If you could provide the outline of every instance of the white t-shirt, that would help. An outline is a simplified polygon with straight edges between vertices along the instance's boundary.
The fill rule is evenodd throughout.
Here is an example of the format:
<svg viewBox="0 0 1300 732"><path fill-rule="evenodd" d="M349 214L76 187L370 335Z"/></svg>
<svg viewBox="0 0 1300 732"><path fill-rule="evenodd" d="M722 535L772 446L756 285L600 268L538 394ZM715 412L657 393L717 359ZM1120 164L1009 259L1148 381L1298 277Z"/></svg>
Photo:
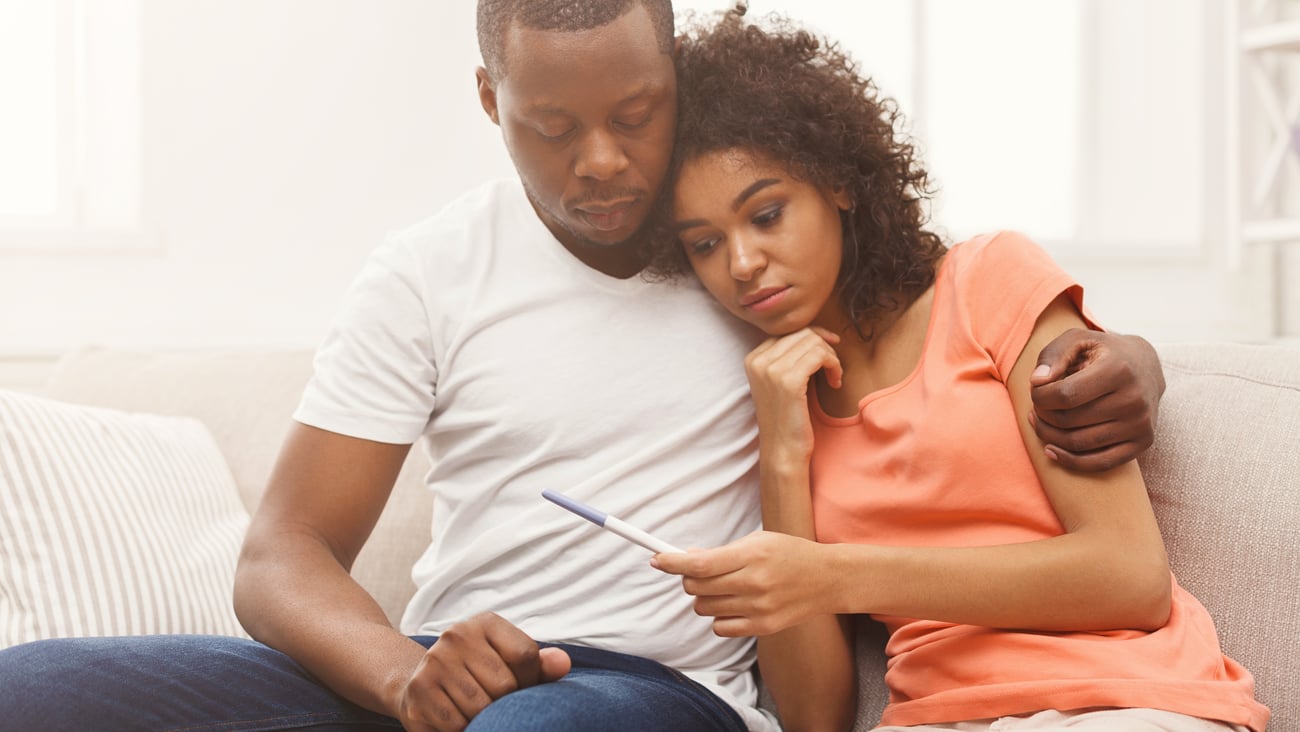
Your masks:
<svg viewBox="0 0 1300 732"><path fill-rule="evenodd" d="M674 284L610 278L584 265L563 248L537 217L517 180L491 183L462 197L432 218L390 237L372 256L347 295L344 310L316 355L315 372L294 418L305 424L354 437L404 445L422 439L433 466L426 480L435 497L431 544L412 571L417 590L401 621L406 634L435 634L479 612L493 610L538 640L571 643L647 657L679 670L733 704L754 730L776 728L768 716L754 709L753 640L714 636L709 619L697 616L678 579L649 567L650 553L555 506L540 496L545 488L565 493L683 548L721 545L760 528L756 467L757 433L742 361L759 334L723 311L691 277Z"/></svg>

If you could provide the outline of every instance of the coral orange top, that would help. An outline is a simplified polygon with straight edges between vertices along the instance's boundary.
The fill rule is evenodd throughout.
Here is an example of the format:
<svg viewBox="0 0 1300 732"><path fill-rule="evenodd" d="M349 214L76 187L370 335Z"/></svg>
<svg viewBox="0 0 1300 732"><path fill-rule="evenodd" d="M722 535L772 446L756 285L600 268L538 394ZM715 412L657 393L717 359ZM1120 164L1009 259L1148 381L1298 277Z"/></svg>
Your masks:
<svg viewBox="0 0 1300 732"><path fill-rule="evenodd" d="M974 239L953 247L939 269L924 352L913 373L901 383L863 397L856 418L828 417L811 398L816 446L812 463L812 494L818 541L906 546L978 546L1035 541L1064 533L1027 454L1005 383L1040 314L1059 294L1068 293L1082 312L1082 289L1040 249L1018 233L1003 233ZM889 629L887 682L892 694L882 724L911 725L1009 716L1046 709L1070 710L1091 707L1155 708L1264 729L1270 713L1254 699L1252 675L1221 652L1211 618L1201 604L1174 582L1171 620L1158 631L1060 632L1015 631L899 617L876 617Z"/></svg>

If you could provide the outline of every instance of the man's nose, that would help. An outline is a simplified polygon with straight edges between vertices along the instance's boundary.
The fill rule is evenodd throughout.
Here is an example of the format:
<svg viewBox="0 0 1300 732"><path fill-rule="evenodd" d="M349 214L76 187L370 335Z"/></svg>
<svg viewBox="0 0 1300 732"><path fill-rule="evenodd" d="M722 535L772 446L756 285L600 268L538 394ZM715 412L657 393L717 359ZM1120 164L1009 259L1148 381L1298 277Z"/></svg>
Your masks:
<svg viewBox="0 0 1300 732"><path fill-rule="evenodd" d="M629 161L622 146L615 136L606 130L596 130L587 134L580 148L574 169L576 176L604 181L609 180L620 174L628 167Z"/></svg>

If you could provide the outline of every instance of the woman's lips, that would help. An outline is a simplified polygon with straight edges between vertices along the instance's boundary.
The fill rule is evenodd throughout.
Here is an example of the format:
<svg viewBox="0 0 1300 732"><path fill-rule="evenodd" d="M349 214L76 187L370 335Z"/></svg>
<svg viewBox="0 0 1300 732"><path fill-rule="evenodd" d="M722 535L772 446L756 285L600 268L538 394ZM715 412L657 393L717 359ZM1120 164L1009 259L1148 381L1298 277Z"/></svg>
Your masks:
<svg viewBox="0 0 1300 732"><path fill-rule="evenodd" d="M768 287L746 296L740 302L742 307L755 312L762 312L776 306L783 300L790 290L789 286L783 287Z"/></svg>

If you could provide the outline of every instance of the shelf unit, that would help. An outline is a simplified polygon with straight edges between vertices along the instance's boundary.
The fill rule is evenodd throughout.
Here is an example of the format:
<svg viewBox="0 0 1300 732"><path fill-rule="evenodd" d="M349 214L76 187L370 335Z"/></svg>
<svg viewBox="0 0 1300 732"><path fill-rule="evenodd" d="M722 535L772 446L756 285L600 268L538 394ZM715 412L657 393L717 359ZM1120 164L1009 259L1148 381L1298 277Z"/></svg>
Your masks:
<svg viewBox="0 0 1300 732"><path fill-rule="evenodd" d="M1225 29L1227 34L1227 108L1229 215L1231 234L1229 257L1233 266L1239 265L1244 246L1300 242L1300 3L1295 0L1227 0Z"/></svg>
<svg viewBox="0 0 1300 732"><path fill-rule="evenodd" d="M1242 50L1252 52L1272 50L1300 52L1300 20L1273 22L1263 26L1243 31L1240 37L1240 45Z"/></svg>

